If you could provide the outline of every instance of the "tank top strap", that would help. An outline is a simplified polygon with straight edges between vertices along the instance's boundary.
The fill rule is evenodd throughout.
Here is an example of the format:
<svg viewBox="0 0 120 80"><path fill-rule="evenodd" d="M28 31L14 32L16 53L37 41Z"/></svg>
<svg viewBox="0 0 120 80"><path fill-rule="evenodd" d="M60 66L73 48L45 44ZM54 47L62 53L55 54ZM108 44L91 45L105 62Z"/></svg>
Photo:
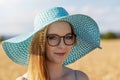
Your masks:
<svg viewBox="0 0 120 80"><path fill-rule="evenodd" d="M77 80L78 79L77 70L74 70L75 80Z"/></svg>

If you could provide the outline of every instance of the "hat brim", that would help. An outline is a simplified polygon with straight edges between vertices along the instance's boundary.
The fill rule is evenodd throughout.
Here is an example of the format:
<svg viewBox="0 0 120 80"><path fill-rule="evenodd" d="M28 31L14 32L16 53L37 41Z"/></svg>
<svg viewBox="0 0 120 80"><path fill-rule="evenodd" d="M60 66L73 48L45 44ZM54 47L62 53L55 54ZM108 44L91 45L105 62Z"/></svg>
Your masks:
<svg viewBox="0 0 120 80"><path fill-rule="evenodd" d="M72 49L69 55L65 61L64 60L64 65L66 65L74 62L90 52L91 51L96 48L100 48L100 33L98 27L98 26L94 20L88 16L80 14L76 14L76 15L65 16L60 18L57 18L53 20L49 21L46 23L42 25L39 25L40 28L33 31L33 32L25 34L9 39L2 42L2 46L5 52L11 60L12 60L16 63L20 64L21 65L28 65L29 59L29 47L33 37L35 33L43 28L43 27L48 25L54 22L59 20L66 21L72 24L73 26L73 28L77 37L77 44L75 47L73 44Z"/></svg>

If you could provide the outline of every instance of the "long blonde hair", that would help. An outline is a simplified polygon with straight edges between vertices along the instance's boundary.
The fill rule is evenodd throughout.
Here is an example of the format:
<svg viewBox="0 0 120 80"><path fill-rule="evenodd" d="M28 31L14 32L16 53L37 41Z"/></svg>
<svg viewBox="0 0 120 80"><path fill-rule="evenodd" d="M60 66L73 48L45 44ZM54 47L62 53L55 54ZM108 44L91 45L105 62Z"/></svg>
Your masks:
<svg viewBox="0 0 120 80"><path fill-rule="evenodd" d="M30 46L30 54L28 68L28 80L50 80L50 78L46 62L45 47L46 40L46 36L48 29L49 26L46 26L45 28L37 32L34 36ZM73 29L71 24L70 24L72 32L73 33L74 33ZM76 39L76 37L74 42L75 46L77 42Z"/></svg>
<svg viewBox="0 0 120 80"><path fill-rule="evenodd" d="M48 27L45 27L44 29L37 32L34 36L30 46L30 56L28 68L28 80L49 80L49 74L47 68L46 61L45 56L46 58L45 53L45 47L46 35Z"/></svg>

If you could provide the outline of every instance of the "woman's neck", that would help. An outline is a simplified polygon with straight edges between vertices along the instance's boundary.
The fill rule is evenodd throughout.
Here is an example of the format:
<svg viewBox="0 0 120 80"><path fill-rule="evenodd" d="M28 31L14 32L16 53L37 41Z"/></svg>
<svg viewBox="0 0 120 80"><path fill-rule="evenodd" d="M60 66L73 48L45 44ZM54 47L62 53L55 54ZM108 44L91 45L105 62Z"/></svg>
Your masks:
<svg viewBox="0 0 120 80"><path fill-rule="evenodd" d="M47 63L48 68L50 76L50 79L52 80L56 80L63 76L64 74L64 70L65 66L64 68L62 64L59 64Z"/></svg>

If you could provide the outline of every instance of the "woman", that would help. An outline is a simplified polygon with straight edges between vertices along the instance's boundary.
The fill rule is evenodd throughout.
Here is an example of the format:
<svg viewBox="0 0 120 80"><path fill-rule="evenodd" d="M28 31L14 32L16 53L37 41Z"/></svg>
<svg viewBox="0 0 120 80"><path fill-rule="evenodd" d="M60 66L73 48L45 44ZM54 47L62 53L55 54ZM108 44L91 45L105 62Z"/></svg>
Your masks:
<svg viewBox="0 0 120 80"><path fill-rule="evenodd" d="M96 48L100 48L99 44L100 40L100 36L98 27L95 21L89 17L85 15L80 14L72 15L68 15L67 11L64 8L60 7L55 7L44 11L37 15L35 19L35 26L34 31L28 34L22 35L9 40L7 40L3 42L2 43L3 48L7 55L15 62L22 65L28 65L28 72L23 76L16 79L19 80L67 80L88 80L88 77L84 72L76 70L71 69L64 66L66 65L74 62L83 56L91 51Z"/></svg>

